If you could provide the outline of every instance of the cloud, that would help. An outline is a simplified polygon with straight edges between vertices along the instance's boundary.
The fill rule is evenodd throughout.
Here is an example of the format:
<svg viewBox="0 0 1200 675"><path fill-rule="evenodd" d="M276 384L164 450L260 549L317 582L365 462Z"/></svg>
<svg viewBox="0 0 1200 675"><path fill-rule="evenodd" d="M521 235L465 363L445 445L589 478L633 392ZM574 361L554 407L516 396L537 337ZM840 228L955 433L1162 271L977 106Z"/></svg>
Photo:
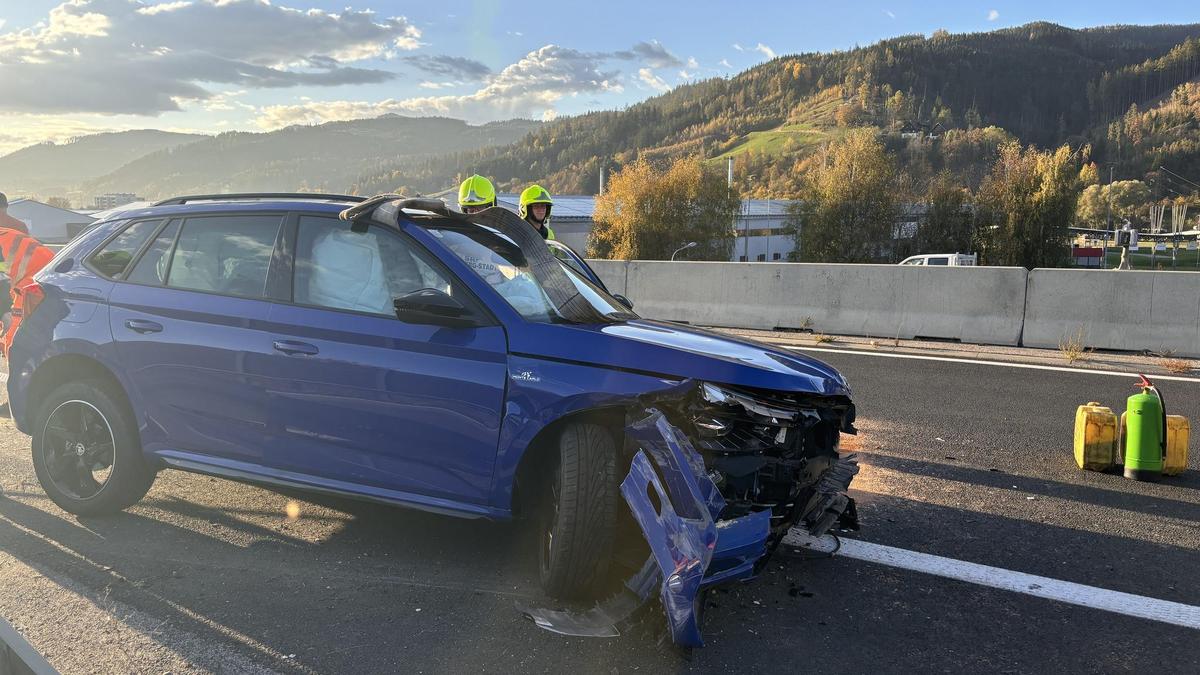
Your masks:
<svg viewBox="0 0 1200 675"><path fill-rule="evenodd" d="M776 58L776 52L768 46L759 41L755 47L746 47L738 43L734 43L731 47L740 52L745 52L756 51L761 53L768 59L772 59Z"/></svg>
<svg viewBox="0 0 1200 675"><path fill-rule="evenodd" d="M717 64L727 69L734 69L733 65L726 59L722 58Z"/></svg>
<svg viewBox="0 0 1200 675"><path fill-rule="evenodd" d="M487 65L469 58L444 55L422 55L405 56L403 60L426 73L466 81L481 81L493 73Z"/></svg>
<svg viewBox="0 0 1200 675"><path fill-rule="evenodd" d="M688 60L687 58L686 68L694 70L699 68L699 64L695 57L689 56Z"/></svg>
<svg viewBox="0 0 1200 675"><path fill-rule="evenodd" d="M641 68L638 72L639 80L650 89L660 92L665 92L671 88L666 82L652 72L651 68Z"/></svg>
<svg viewBox="0 0 1200 675"><path fill-rule="evenodd" d="M884 14L888 16L888 17L892 19L896 19L896 17L895 13L889 10L884 10Z"/></svg>
<svg viewBox="0 0 1200 675"><path fill-rule="evenodd" d="M260 128L272 129L295 124L312 124L330 121L378 116L389 113L417 115L448 115L474 121L486 121L506 117L540 117L563 97L589 93L622 91L618 72L602 70L606 55L587 53L551 44L530 52L488 79L485 85L472 94L432 96L378 101L310 101L293 105L276 105L263 108L255 121Z"/></svg>
<svg viewBox="0 0 1200 675"><path fill-rule="evenodd" d="M695 73L685 70L681 70L677 73L681 79L685 81L693 79L695 77Z"/></svg>
<svg viewBox="0 0 1200 675"><path fill-rule="evenodd" d="M987 17L988 21L996 21L1000 15L997 9L991 9L988 13Z"/></svg>
<svg viewBox="0 0 1200 675"><path fill-rule="evenodd" d="M760 42L759 42L753 50L760 52L768 59L775 59L776 55L775 51L768 46Z"/></svg>
<svg viewBox="0 0 1200 675"><path fill-rule="evenodd" d="M662 68L683 66L684 62L670 52L660 43L656 39L648 42L644 41L635 44L630 50L620 51L613 54L615 58L627 60L637 60L651 68Z"/></svg>
<svg viewBox="0 0 1200 675"><path fill-rule="evenodd" d="M46 114L80 112L151 115L180 109L180 101L205 101L215 96L206 86L216 83L248 88L269 88L379 83L394 79L394 72L356 67L347 64L419 47L420 31L403 17L381 18L368 11L345 10L336 14L316 9L299 10L258 0L198 0L151 4L143 0L71 0L51 9L48 20L21 31L0 33L0 82L5 83L0 110Z"/></svg>

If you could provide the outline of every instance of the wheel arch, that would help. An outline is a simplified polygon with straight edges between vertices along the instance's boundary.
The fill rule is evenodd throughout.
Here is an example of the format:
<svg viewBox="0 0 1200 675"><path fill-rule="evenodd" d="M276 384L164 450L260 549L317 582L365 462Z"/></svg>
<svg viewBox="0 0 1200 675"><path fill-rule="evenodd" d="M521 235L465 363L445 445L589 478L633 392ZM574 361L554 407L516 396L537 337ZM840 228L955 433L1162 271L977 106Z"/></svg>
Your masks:
<svg viewBox="0 0 1200 675"><path fill-rule="evenodd" d="M26 398L23 420L26 429L35 420L37 413L47 396L59 386L67 382L94 381L100 383L107 391L115 397L116 401L136 424L138 419L134 412L126 389L115 373L102 363L90 357L78 354L62 354L51 358L40 364L32 374Z"/></svg>
<svg viewBox="0 0 1200 675"><path fill-rule="evenodd" d="M529 497L535 494L538 482L543 479L553 459L559 451L558 440L563 429L574 423L586 423L595 424L606 429L612 434L618 454L623 446L622 442L625 419L625 408L621 406L603 406L572 411L543 426L529 443L521 456L515 474L511 507L516 516L529 506Z"/></svg>

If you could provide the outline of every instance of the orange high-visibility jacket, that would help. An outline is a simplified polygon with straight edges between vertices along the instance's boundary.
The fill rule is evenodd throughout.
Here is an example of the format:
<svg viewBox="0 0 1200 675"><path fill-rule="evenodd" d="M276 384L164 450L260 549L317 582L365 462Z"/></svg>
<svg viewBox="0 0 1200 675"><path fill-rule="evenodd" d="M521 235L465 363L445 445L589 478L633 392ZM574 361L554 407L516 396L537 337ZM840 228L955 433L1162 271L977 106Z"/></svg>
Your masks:
<svg viewBox="0 0 1200 675"><path fill-rule="evenodd" d="M6 355L21 318L21 312L15 311L23 308L22 295L18 292L19 288L50 262L54 255L53 251L28 235L13 229L0 228L0 255L7 264L7 272L11 281L10 290L13 300L13 317L11 325L3 338L3 350Z"/></svg>

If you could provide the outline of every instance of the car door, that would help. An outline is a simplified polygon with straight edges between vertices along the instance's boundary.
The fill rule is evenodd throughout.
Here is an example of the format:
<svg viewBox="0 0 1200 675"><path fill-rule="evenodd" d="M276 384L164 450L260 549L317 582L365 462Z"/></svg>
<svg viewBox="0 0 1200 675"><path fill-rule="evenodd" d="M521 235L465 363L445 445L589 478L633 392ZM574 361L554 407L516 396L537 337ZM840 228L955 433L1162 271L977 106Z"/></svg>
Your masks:
<svg viewBox="0 0 1200 675"><path fill-rule="evenodd" d="M269 419L273 440L269 461L274 468L320 478L331 487L356 489L402 500L435 504L437 499L484 504L489 493L505 394L507 342L505 332L429 253L405 235L382 226L354 224L329 217L302 214L289 226L286 241L294 263L293 304L273 306L269 317L273 332L266 343L274 350L269 366ZM426 325L398 320L393 305L393 299L427 287L447 292L469 306L485 325L465 326Z"/></svg>
<svg viewBox="0 0 1200 675"><path fill-rule="evenodd" d="M147 450L167 456L200 455L253 464L260 463L266 444L265 391L255 369L272 350L265 327L268 279L284 213L177 217L164 226L127 273L118 280L110 296L110 324L120 361L144 410L143 442Z"/></svg>

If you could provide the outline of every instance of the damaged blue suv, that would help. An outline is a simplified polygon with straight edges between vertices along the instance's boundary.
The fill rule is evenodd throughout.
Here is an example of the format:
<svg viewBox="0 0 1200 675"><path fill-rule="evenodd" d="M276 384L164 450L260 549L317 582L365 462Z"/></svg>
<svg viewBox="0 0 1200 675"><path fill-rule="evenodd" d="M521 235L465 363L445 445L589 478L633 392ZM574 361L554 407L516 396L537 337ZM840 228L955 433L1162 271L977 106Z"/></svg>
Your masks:
<svg viewBox="0 0 1200 675"><path fill-rule="evenodd" d="M587 596L609 570L628 531L646 561L616 598L583 615L532 609L527 614L543 627L571 634L609 634L641 602L658 595L676 643L701 645L696 608L704 588L753 576L789 529L797 525L817 534L853 520L853 504L844 493L858 467L838 450L840 433L853 433L854 409L847 384L832 367L804 356L681 325L641 319L565 247L550 248L518 216L499 208L464 216L433 200L325 195L228 195L177 198L112 216L69 243L26 291L25 316L11 348L8 387L14 422L31 440L38 480L56 504L75 515L113 514L144 496L159 470L172 468L269 485L348 496L467 517L507 519L524 512L538 524L540 578L547 593L564 599Z"/></svg>

